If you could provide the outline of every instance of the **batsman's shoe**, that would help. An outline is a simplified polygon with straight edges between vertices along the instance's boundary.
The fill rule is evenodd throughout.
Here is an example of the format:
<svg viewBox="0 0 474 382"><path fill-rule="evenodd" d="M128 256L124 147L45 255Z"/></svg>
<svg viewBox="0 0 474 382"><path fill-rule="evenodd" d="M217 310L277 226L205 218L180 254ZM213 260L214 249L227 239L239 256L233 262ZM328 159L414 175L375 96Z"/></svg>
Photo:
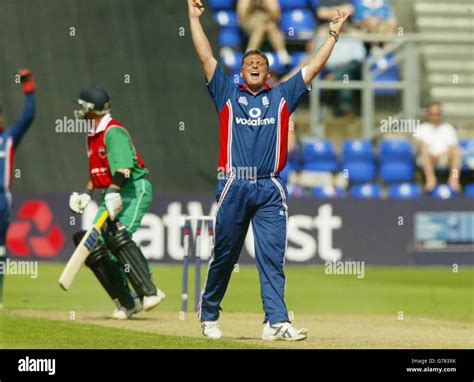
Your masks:
<svg viewBox="0 0 474 382"><path fill-rule="evenodd" d="M143 308L146 312L152 309L162 302L165 298L166 296L164 292L157 288L157 292L156 295L150 296L144 296L143 299Z"/></svg>
<svg viewBox="0 0 474 382"><path fill-rule="evenodd" d="M126 309L125 307L121 306L120 306L113 311L112 316L113 319L121 320L125 320L130 318L133 314L137 313L137 306L131 309Z"/></svg>
<svg viewBox="0 0 474 382"><path fill-rule="evenodd" d="M211 338L216 340L221 338L222 337L222 333L220 329L217 321L202 321L201 324L202 331L205 337Z"/></svg>
<svg viewBox="0 0 474 382"><path fill-rule="evenodd" d="M307 329L297 329L292 326L290 322L282 322L271 325L267 322L263 329L262 335L262 339L270 341L280 340L293 341L298 341L306 339L308 331Z"/></svg>
<svg viewBox="0 0 474 382"><path fill-rule="evenodd" d="M138 297L134 297L135 307L135 313L138 313L144 310L144 309L143 305L141 301Z"/></svg>

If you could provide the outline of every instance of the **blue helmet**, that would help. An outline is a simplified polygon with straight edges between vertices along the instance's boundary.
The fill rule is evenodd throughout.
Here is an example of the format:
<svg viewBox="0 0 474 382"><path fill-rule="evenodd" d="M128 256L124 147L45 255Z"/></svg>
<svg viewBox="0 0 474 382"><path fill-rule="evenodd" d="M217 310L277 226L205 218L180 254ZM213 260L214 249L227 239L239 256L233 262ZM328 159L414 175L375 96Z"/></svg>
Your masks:
<svg viewBox="0 0 474 382"><path fill-rule="evenodd" d="M97 115L104 115L110 111L111 104L109 96L105 90L99 86L93 85L88 87L81 90L77 102L82 108L74 111L76 118L84 118L89 112L93 112Z"/></svg>

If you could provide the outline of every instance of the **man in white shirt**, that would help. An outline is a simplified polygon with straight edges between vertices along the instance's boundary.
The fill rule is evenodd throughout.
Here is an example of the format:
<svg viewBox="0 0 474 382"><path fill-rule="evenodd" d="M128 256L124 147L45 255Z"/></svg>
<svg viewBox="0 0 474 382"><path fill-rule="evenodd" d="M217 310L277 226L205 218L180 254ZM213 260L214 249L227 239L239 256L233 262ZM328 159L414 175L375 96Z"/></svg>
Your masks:
<svg viewBox="0 0 474 382"><path fill-rule="evenodd" d="M440 103L433 102L428 105L428 122L421 124L418 131L414 137L419 141L420 151L420 157L425 177L425 189L428 193L433 190L437 183L435 169L436 165L443 167L449 165L450 172L449 174L448 183L454 191L459 192L461 187L459 182L461 162L461 153L456 130L451 124L441 121L442 112Z"/></svg>

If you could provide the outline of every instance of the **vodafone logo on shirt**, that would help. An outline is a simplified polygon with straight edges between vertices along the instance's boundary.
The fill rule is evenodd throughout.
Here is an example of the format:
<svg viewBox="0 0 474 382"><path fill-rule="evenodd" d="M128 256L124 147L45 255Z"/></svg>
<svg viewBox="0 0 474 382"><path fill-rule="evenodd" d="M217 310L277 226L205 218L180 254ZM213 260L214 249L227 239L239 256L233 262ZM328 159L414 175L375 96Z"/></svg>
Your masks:
<svg viewBox="0 0 474 382"><path fill-rule="evenodd" d="M244 119L246 118L237 117L236 119L236 123L241 125L258 126L264 125L275 124L276 121L274 117L268 118L260 118L260 117L262 113L260 109L258 108L253 108L249 110L249 116L252 118Z"/></svg>
<svg viewBox="0 0 474 382"><path fill-rule="evenodd" d="M253 108L251 109L250 109L249 113L250 117L255 118L257 118L261 116L261 110L258 108Z"/></svg>

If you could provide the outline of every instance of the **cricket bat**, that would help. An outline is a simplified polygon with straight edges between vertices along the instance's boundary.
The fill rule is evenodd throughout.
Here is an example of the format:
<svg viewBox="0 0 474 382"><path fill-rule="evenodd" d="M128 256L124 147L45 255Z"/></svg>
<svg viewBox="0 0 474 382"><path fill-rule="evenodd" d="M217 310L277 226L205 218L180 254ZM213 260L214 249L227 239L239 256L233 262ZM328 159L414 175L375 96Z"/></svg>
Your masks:
<svg viewBox="0 0 474 382"><path fill-rule="evenodd" d="M59 286L66 291L69 289L73 282L76 275L82 266L101 233L101 228L109 216L108 210L105 210L94 225L87 231L79 244L76 248L66 265L59 279Z"/></svg>

